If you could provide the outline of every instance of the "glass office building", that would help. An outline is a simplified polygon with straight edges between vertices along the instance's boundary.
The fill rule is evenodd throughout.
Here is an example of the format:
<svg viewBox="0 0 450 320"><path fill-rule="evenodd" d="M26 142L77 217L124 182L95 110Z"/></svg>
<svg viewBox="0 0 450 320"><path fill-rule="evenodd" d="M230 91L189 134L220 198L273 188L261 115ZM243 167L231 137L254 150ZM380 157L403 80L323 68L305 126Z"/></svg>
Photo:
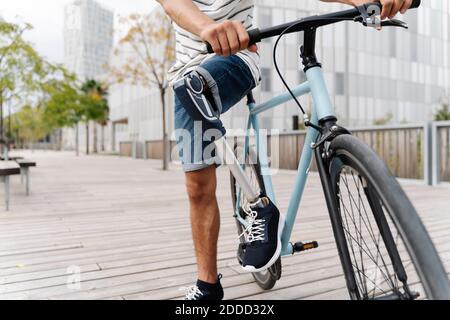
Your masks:
<svg viewBox="0 0 450 320"><path fill-rule="evenodd" d="M106 73L113 44L113 36L114 16L112 11L104 7L92 0L77 0L65 7L64 42L64 62L69 71L74 72L81 80L94 78L98 78Z"/></svg>
<svg viewBox="0 0 450 320"><path fill-rule="evenodd" d="M64 19L64 64L67 69L77 75L78 79L81 81L88 79L95 79L100 81L108 72L108 66L113 45L113 40L114 16L113 11L101 5L93 0L77 0L65 6ZM75 129L69 129L65 128L63 132L63 144L65 148L70 149L75 148ZM86 144L86 129L84 125L79 125L79 146L80 150L85 150ZM96 124L93 123L90 126L90 132ZM93 135L91 131L90 137L92 145Z"/></svg>
<svg viewBox="0 0 450 320"><path fill-rule="evenodd" d="M409 23L409 30L397 28L385 28L380 32L352 22L341 23L321 28L317 38L317 55L322 65L336 111L343 123L352 126L365 126L377 123L390 123L423 122L431 119L443 100L448 99L450 92L450 57L449 53L450 41L450 5L448 1L432 0L424 1L420 10L411 10L404 16L397 17ZM323 3L315 0L293 1L278 1L262 0L258 2L255 16L259 27L275 25L308 16L348 8L344 5ZM302 41L302 34L288 36L280 44L278 51L278 62L288 83L294 85L305 79L299 57L299 46ZM265 100L283 91L283 86L273 67L272 51L274 40L261 43L263 83L257 93L257 100ZM283 130L291 130L293 125L292 117L299 114L298 107L292 103L288 103L286 108L274 110L264 115L262 123L265 128L279 128ZM240 108L236 108L227 116L228 126L237 127L244 125L245 112ZM309 109L312 103L307 96L300 101Z"/></svg>
<svg viewBox="0 0 450 320"><path fill-rule="evenodd" d="M317 37L317 55L322 64L331 97L341 122L352 127L384 123L391 124L424 122L432 119L442 100L449 97L450 81L450 57L449 53L450 39L450 6L448 1L430 0L424 1L420 10L412 10L399 18L409 23L410 29L385 28L380 32L352 22L336 24L319 29ZM155 91L133 88L123 88L117 91L112 90L110 99L111 105L117 112L118 130L114 135L117 144L121 141L160 140L160 116L159 98ZM346 9L345 5L324 3L316 0L288 1L258 0L255 11L255 23L262 28L312 15ZM278 51L278 62L288 83L293 86L305 80L299 56L299 47L302 41L302 34L288 35L280 44ZM273 67L272 54L274 39L260 43L263 80L261 86L254 92L258 101L263 101L285 90ZM262 127L289 131L293 129L293 116L301 116L298 107L291 102L283 108L270 111L262 116ZM224 122L228 128L243 128L246 123L247 110L242 103L223 116ZM312 107L311 99L308 95L300 100L308 110Z"/></svg>

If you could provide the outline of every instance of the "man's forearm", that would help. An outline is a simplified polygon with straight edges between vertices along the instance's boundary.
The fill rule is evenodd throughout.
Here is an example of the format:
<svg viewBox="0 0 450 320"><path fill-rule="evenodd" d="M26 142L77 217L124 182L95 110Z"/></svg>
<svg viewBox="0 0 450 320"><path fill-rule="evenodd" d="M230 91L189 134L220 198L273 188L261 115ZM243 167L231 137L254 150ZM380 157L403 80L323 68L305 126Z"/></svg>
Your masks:
<svg viewBox="0 0 450 320"><path fill-rule="evenodd" d="M257 51L257 46L252 44L249 48L249 36L242 22L235 20L231 21L227 20L219 22L214 21L213 19L199 9L192 0L157 0L163 7L166 12L178 26L187 31L200 37L205 43L209 43L216 54L226 56L233 54L246 49L255 52Z"/></svg>
<svg viewBox="0 0 450 320"><path fill-rule="evenodd" d="M156 0L161 4L165 11L177 25L186 30L190 32L199 36L206 26L213 24L215 21L200 11L196 5L194 4L192 0ZM354 0L319 0L325 2L334 2L347 4L354 5Z"/></svg>
<svg viewBox="0 0 450 320"><path fill-rule="evenodd" d="M200 35L203 29L215 21L200 11L196 5L194 4L192 0L157 0L163 7L166 12L175 23L182 28L196 35Z"/></svg>

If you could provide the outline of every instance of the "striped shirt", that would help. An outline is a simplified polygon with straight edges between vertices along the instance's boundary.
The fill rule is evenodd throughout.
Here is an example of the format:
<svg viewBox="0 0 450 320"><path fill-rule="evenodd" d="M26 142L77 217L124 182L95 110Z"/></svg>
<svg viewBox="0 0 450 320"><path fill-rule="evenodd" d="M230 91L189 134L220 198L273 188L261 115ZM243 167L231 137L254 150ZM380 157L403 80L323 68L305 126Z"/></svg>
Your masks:
<svg viewBox="0 0 450 320"><path fill-rule="evenodd" d="M169 71L169 78L172 83L201 64L206 59L211 58L215 54L208 54L206 47L201 38L175 25L176 41L176 55L177 57L175 65ZM226 20L234 20L241 21L247 30L253 27L252 22L253 18L254 0L193 0L194 4L204 13L217 22L222 22ZM245 50L236 54L248 65L257 84L260 82L261 75L259 65L259 54Z"/></svg>

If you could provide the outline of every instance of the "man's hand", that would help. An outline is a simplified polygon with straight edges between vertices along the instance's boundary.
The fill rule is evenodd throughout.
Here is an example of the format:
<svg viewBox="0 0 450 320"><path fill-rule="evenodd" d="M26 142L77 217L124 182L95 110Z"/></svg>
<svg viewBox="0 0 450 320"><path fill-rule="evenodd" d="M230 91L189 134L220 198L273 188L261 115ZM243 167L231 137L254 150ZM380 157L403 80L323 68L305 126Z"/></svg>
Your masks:
<svg viewBox="0 0 450 320"><path fill-rule="evenodd" d="M212 23L207 25L200 34L201 39L211 45L216 54L224 56L229 56L237 53L242 50L248 49L253 52L257 52L257 46L252 44L249 48L249 37L248 33L241 22L237 21L226 21L221 23Z"/></svg>
<svg viewBox="0 0 450 320"><path fill-rule="evenodd" d="M208 16L199 10L192 0L157 0L163 7L166 12L177 25L186 30L198 36L204 41L210 43L215 53L219 55L228 56L248 48L251 52L256 52L258 49L256 45L249 46L249 37L248 33L241 22L237 21L226 21L221 23L217 23Z"/></svg>
<svg viewBox="0 0 450 320"><path fill-rule="evenodd" d="M412 0L378 0L375 2L379 2L383 5L383 9L381 13L381 20L388 18L393 19L396 14L400 12L403 14L411 7ZM355 6L359 6L367 3L374 2L373 0L350 0L349 3Z"/></svg>

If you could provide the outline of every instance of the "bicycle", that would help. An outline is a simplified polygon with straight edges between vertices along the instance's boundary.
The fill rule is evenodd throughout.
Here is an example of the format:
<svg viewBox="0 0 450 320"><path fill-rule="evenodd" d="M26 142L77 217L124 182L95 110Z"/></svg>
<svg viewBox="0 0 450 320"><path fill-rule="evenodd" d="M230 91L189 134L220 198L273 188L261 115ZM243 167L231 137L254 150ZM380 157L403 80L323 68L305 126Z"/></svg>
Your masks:
<svg viewBox="0 0 450 320"><path fill-rule="evenodd" d="M293 99L303 112L307 134L292 195L286 216L286 221L282 237L282 257L317 248L319 243L290 243L291 236L314 155L320 177L338 251L350 298L354 300L369 299L415 300L420 294L411 290L411 283L420 284L428 299L450 299L450 283L438 254L419 216L400 185L374 151L352 135L350 131L339 125L331 103L321 67L315 53L316 30L321 27L344 21L355 21L367 26L375 25L379 27L390 26L407 28L407 24L398 20L379 21L377 17L382 8L380 3L371 3L356 8L329 14L314 16L270 28L249 30L250 43L255 44L267 38L278 36L273 52L275 67L288 92L257 106L251 92L247 98L249 116L243 151L244 163L238 162L239 150L230 146L224 137L216 142L218 155L231 171L231 190L234 212L241 242L238 253L238 261L245 250L245 235L241 235L247 226L246 208L267 196L276 204L271 176L262 172L270 167L266 148L260 136L256 134L256 150L250 144L251 130L259 131L258 115ZM276 51L278 43L285 34L304 31L304 43L300 50L307 81L291 89L280 73L276 60ZM282 275L281 257L269 270L252 274L258 285L265 290L271 290ZM296 97L311 93L315 106L310 120ZM414 0L411 9L420 7L421 0ZM209 53L213 49L207 44Z"/></svg>

